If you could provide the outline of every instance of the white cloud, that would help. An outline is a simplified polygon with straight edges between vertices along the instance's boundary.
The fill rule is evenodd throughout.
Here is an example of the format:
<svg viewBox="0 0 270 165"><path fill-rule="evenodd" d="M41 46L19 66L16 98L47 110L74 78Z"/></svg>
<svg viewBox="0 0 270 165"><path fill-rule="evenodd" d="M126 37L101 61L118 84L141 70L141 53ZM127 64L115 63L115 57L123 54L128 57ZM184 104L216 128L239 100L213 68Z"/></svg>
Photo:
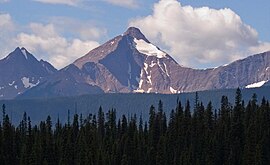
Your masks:
<svg viewBox="0 0 270 165"><path fill-rule="evenodd" d="M96 23L92 21L81 21L73 19L66 17L54 17L49 20L52 24L54 24L58 31L62 31L64 33L71 33L84 40L95 40L99 39L107 34L107 30L94 24Z"/></svg>
<svg viewBox="0 0 270 165"><path fill-rule="evenodd" d="M102 0L104 1L117 6L125 7L130 8L134 8L138 7L138 5L137 0Z"/></svg>
<svg viewBox="0 0 270 165"><path fill-rule="evenodd" d="M270 50L270 44L261 42L258 39L258 35L257 31L242 21L239 15L227 8L218 10L209 8L208 7L194 8L190 6L183 6L176 0L161 0L154 5L153 12L152 14L145 17L133 19L130 23L130 26L138 26L146 36L157 44L164 48L181 64L192 67L201 68L218 66L249 55L252 53L260 53L256 51L263 51Z"/></svg>
<svg viewBox="0 0 270 165"><path fill-rule="evenodd" d="M45 25L38 23L30 23L29 26L32 31L32 33L36 34L43 38L53 38L53 37L58 35L53 24L49 24Z"/></svg>
<svg viewBox="0 0 270 165"><path fill-rule="evenodd" d="M35 1L43 3L54 4L60 4L72 6L76 6L80 4L82 0L32 0Z"/></svg>
<svg viewBox="0 0 270 165"><path fill-rule="evenodd" d="M17 25L13 22L12 17L8 14L0 14L0 51L1 49L0 59L4 57L13 50L17 47L24 47L32 53L39 59L43 59L48 61L58 68L61 68L71 63L78 58L84 55L92 49L100 45L99 44L98 40L102 37L107 34L107 30L103 28L95 26L92 22L82 21L65 18L55 18L50 20L51 23L46 24L36 23L31 23L26 26Z"/></svg>
<svg viewBox="0 0 270 165"><path fill-rule="evenodd" d="M0 14L0 21L1 19L0 23L0 27L1 29L10 30L10 28L13 28L13 24L11 16L8 14Z"/></svg>
<svg viewBox="0 0 270 165"><path fill-rule="evenodd" d="M53 24L49 24L45 25L36 23L31 23L29 26L31 30L31 34L25 33L21 33L17 35L16 42L19 46L24 47L34 54L39 55L40 58L47 60L53 64L56 68L61 68L71 63L76 59L80 57L85 54L92 49L98 46L99 44L98 42L91 40L83 40L75 38L71 39L68 39L62 36L55 30L55 26Z"/></svg>
<svg viewBox="0 0 270 165"><path fill-rule="evenodd" d="M0 59L10 52L13 48L11 48L12 42L13 41L12 38L14 37L15 25L13 21L12 20L11 16L8 14L1 14L0 12L0 37L0 51L1 49Z"/></svg>
<svg viewBox="0 0 270 165"><path fill-rule="evenodd" d="M81 38L84 39L98 39L102 36L106 35L107 31L106 29L100 29L96 27L88 28L90 27L80 27L78 31Z"/></svg>

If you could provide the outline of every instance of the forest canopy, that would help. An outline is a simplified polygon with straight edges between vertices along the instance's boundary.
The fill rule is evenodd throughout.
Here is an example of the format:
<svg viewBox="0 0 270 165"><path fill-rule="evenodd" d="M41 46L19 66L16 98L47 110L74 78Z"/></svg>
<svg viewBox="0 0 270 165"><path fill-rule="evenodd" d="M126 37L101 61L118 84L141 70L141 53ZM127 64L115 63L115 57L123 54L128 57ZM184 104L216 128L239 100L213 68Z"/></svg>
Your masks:
<svg viewBox="0 0 270 165"><path fill-rule="evenodd" d="M96 114L91 114L84 116L81 114L76 114L68 119L64 124L57 120L54 125L49 115L46 120L32 126L30 117L25 113L19 125L16 126L11 123L10 118L7 114L8 108L3 103L2 110L2 121L0 125L0 162L4 165L15 165L19 164L24 165L32 165L43 164L56 165L60 164L67 165L82 164L105 165L132 165L143 164L152 165L156 164L160 165L164 164L179 165L197 164L201 165L244 164L270 164L270 109L269 102L264 98L258 102L256 94L254 94L250 101L246 103L242 100L241 90L237 89L235 96L235 104L230 104L226 96L222 97L219 109L213 109L211 101L206 106L200 101L197 94L194 100L183 103L178 101L175 109L172 110L169 116L165 114L162 101L159 101L158 107L150 106L149 110L149 118L145 123L141 116L134 115L117 118L116 110L112 109L105 113L101 106Z"/></svg>

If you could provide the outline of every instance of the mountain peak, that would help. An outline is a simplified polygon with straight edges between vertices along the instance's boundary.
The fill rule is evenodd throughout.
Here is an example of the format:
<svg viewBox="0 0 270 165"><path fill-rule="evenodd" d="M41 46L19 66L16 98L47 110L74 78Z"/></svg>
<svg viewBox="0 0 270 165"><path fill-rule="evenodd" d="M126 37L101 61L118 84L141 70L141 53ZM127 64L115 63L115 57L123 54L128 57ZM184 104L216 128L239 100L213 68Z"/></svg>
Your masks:
<svg viewBox="0 0 270 165"><path fill-rule="evenodd" d="M23 47L20 49L22 54L24 55L27 60L28 58L28 54L29 54L27 50Z"/></svg>
<svg viewBox="0 0 270 165"><path fill-rule="evenodd" d="M30 54L24 47L20 48L21 47L17 47L9 56L22 56L27 60L28 59L28 55Z"/></svg>
<svg viewBox="0 0 270 165"><path fill-rule="evenodd" d="M125 33L123 34L126 35L130 36L139 40L142 39L148 43L150 43L146 38L142 32L141 32L139 28L133 27L129 27Z"/></svg>

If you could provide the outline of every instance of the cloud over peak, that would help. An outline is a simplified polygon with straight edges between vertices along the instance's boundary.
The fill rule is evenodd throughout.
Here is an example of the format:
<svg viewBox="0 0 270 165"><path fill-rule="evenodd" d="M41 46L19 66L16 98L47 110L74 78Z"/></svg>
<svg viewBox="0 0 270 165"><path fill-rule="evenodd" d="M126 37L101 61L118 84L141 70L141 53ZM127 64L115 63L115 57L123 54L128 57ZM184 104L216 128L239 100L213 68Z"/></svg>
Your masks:
<svg viewBox="0 0 270 165"><path fill-rule="evenodd" d="M10 15L8 14L1 14L0 12L0 21L1 19L0 24L0 28L4 28L8 29L12 27L13 27L13 23Z"/></svg>
<svg viewBox="0 0 270 165"><path fill-rule="evenodd" d="M47 60L53 64L53 65L59 69L72 62L78 58L85 54L92 49L100 45L96 40L83 40L79 38L74 38L70 39L63 36L57 31L54 24L49 24L31 23L29 26L32 32L28 33L19 33L15 39L17 44L22 47L26 47L29 51L35 53L33 54L41 55L41 58Z"/></svg>
<svg viewBox="0 0 270 165"><path fill-rule="evenodd" d="M145 17L134 19L130 21L130 26L138 26L145 34L147 36L157 44L169 49L167 51L181 64L192 67L201 68L218 66L249 55L255 50L265 49L269 49L268 44L262 43L267 46L261 46L262 42L258 41L258 35L257 31L242 21L239 15L227 8L218 10L207 7L194 8L190 6L183 6L176 0L161 0L154 5L152 14Z"/></svg>
<svg viewBox="0 0 270 165"><path fill-rule="evenodd" d="M82 56L91 50L99 45L98 39L104 35L106 35L106 30L102 28L93 25L87 22L83 21L68 19L60 18L52 20L48 23L39 23L33 22L28 24L24 26L19 26L14 23L11 16L8 14L0 14L0 51L1 49L0 59L4 57L16 47L24 47L39 58L48 61L52 64L59 69L69 64L78 58ZM69 33L72 37L69 37L63 34ZM79 27L87 27L87 29L81 28ZM69 27L67 31L65 27Z"/></svg>

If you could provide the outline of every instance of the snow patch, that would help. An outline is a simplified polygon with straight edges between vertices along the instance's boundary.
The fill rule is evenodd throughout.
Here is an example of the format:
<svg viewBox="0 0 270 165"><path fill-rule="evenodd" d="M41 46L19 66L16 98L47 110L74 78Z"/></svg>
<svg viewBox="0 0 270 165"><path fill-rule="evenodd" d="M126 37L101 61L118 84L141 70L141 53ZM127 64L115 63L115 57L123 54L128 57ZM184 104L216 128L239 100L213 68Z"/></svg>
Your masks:
<svg viewBox="0 0 270 165"><path fill-rule="evenodd" d="M163 64L164 68L161 66L160 61L158 60L158 65L159 67L162 70L162 72L164 72L169 77L168 71L167 71L166 64L165 63L162 63ZM165 68L165 70L164 69ZM166 71L165 71L166 70Z"/></svg>
<svg viewBox="0 0 270 165"><path fill-rule="evenodd" d="M167 69L167 67L165 63L163 63L165 67L166 74L169 78L169 73Z"/></svg>
<svg viewBox="0 0 270 165"><path fill-rule="evenodd" d="M142 68L140 75L140 77L136 77L136 79L139 84L139 85L138 89L134 90L135 93L142 93L146 92L142 89L140 88L142 88L143 80L142 78L143 74L143 70Z"/></svg>
<svg viewBox="0 0 270 165"><path fill-rule="evenodd" d="M142 88L143 80L141 79L139 83L139 89L141 89Z"/></svg>
<svg viewBox="0 0 270 165"><path fill-rule="evenodd" d="M257 88L262 86L268 81L259 81L261 82L254 83L246 86L245 88Z"/></svg>
<svg viewBox="0 0 270 165"><path fill-rule="evenodd" d="M270 67L267 67L266 70L267 72L270 68Z"/></svg>
<svg viewBox="0 0 270 165"><path fill-rule="evenodd" d="M136 49L141 53L149 56L155 56L159 58L162 58L166 57L166 53L162 51L157 47L154 45L150 43L148 43L143 40L142 39L138 40L135 38L134 37L134 41Z"/></svg>
<svg viewBox="0 0 270 165"><path fill-rule="evenodd" d="M15 82L14 80L12 83L9 83L9 86L13 86Z"/></svg>
<svg viewBox="0 0 270 165"><path fill-rule="evenodd" d="M25 49L21 49L22 54L24 55L27 60L28 58L28 57Z"/></svg>
<svg viewBox="0 0 270 165"><path fill-rule="evenodd" d="M5 95L1 94L0 97L3 97Z"/></svg>
<svg viewBox="0 0 270 165"><path fill-rule="evenodd" d="M146 92L142 89L138 89L133 91L136 93L144 93Z"/></svg>
<svg viewBox="0 0 270 165"><path fill-rule="evenodd" d="M38 85L39 83L39 79L38 82L35 84L32 83L28 80L30 79L26 77L22 77L24 78L21 78L21 80L24 86L24 88L31 88Z"/></svg>
<svg viewBox="0 0 270 165"><path fill-rule="evenodd" d="M147 68L148 70L148 64L146 63L144 63L144 69L147 75L148 73Z"/></svg>
<svg viewBox="0 0 270 165"><path fill-rule="evenodd" d="M151 76L151 70L150 72L150 76L149 73L147 70L148 70L148 64L146 63L144 63L144 69L146 73L147 81L149 83L152 85ZM140 76L142 77L142 72Z"/></svg>
<svg viewBox="0 0 270 165"><path fill-rule="evenodd" d="M170 86L170 91L173 95L174 94L178 93L178 91L171 87Z"/></svg>
<svg viewBox="0 0 270 165"><path fill-rule="evenodd" d="M14 88L17 89L18 89L17 85L14 85Z"/></svg>
<svg viewBox="0 0 270 165"><path fill-rule="evenodd" d="M139 89L141 89L142 88L143 79L142 80L143 70L141 70L140 78L137 79L136 77L136 79L139 82ZM140 79L141 78L141 79ZM140 82L139 82L140 81Z"/></svg>
<svg viewBox="0 0 270 165"><path fill-rule="evenodd" d="M147 91L147 93L150 93L152 89L153 88L149 88Z"/></svg>
<svg viewBox="0 0 270 165"><path fill-rule="evenodd" d="M148 75L147 78L148 81L152 86L151 75Z"/></svg>
<svg viewBox="0 0 270 165"><path fill-rule="evenodd" d="M150 65L149 65L151 68L155 66L156 64L156 62L155 64L152 60Z"/></svg>

